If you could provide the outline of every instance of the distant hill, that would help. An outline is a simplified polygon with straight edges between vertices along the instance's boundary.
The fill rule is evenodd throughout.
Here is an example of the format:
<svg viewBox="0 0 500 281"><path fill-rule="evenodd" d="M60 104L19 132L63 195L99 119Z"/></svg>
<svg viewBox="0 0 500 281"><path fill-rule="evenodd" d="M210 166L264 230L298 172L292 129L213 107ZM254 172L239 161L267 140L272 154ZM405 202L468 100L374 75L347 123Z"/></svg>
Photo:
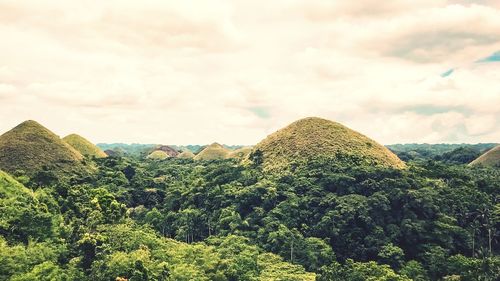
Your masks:
<svg viewBox="0 0 500 281"><path fill-rule="evenodd" d="M230 151L231 150L229 150L223 146L217 143L213 143L205 148L197 154L194 158L194 160L208 160L225 159L228 155Z"/></svg>
<svg viewBox="0 0 500 281"><path fill-rule="evenodd" d="M69 175L75 173L83 173L87 171L81 161L83 158L82 154L62 140L55 134L35 121L30 120L22 123L0 136L0 169L10 173L20 170L24 171L30 177L41 171L45 170L58 175Z"/></svg>
<svg viewBox="0 0 500 281"><path fill-rule="evenodd" d="M175 157L180 153L177 150L169 146L165 145L159 145L153 149L155 150L153 151L161 151L165 152L168 156L169 157Z"/></svg>
<svg viewBox="0 0 500 281"><path fill-rule="evenodd" d="M132 144L118 143L98 143L97 146L104 151L110 151L106 154L109 156L127 155L137 157L144 157L150 153L157 145L155 144L140 144L136 143Z"/></svg>
<svg viewBox="0 0 500 281"><path fill-rule="evenodd" d="M493 148L486 152L470 163L471 166L485 166L496 167L500 167L500 145L499 145L494 148Z"/></svg>
<svg viewBox="0 0 500 281"><path fill-rule="evenodd" d="M164 151L160 150L156 150L152 152L147 156L148 159L161 160L171 157Z"/></svg>
<svg viewBox="0 0 500 281"><path fill-rule="evenodd" d="M392 151L401 159L405 161L416 160L442 160L447 158L453 154L457 154L457 152L460 152L460 148L469 150L468 151L470 155L473 150L477 154L481 154L490 149L494 147L499 144L493 143L465 144L466 143L458 144L429 144L425 143L421 144L411 143L413 144L399 144L385 145Z"/></svg>
<svg viewBox="0 0 500 281"><path fill-rule="evenodd" d="M326 158L335 159L338 163L346 165L372 165L399 168L405 167L405 164L394 154L386 148L369 138L339 123L324 119L315 117L301 119L270 135L255 146L252 152L251 158L255 162L261 162L265 170L276 170L290 167L291 163L295 163L306 162L316 158Z"/></svg>
<svg viewBox="0 0 500 281"><path fill-rule="evenodd" d="M70 145L75 149L85 156L90 157L102 158L107 157L107 154L98 147L86 139L79 135L75 134L71 134L63 138L64 141Z"/></svg>
<svg viewBox="0 0 500 281"><path fill-rule="evenodd" d="M187 150L185 150L179 154L178 153L177 158L189 159L193 159L195 156L195 154L189 150L185 149Z"/></svg>
<svg viewBox="0 0 500 281"><path fill-rule="evenodd" d="M238 148L238 149L231 151L228 153L227 158L239 159L240 160L247 158L250 153L251 153L252 149L252 147L248 146L246 147Z"/></svg>

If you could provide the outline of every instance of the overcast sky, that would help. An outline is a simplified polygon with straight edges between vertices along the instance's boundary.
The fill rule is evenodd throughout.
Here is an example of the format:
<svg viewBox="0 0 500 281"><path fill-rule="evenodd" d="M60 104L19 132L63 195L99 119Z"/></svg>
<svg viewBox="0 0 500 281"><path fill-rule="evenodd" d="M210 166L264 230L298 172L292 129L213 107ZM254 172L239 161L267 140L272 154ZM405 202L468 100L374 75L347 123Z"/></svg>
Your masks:
<svg viewBox="0 0 500 281"><path fill-rule="evenodd" d="M128 142L178 144L201 143L254 144L270 133L301 117L318 116L340 122L383 143L500 142L500 1L390 0L338 1L285 0L247 1L79 1L0 1L0 134L27 119L35 119L59 135L76 132L95 142Z"/></svg>

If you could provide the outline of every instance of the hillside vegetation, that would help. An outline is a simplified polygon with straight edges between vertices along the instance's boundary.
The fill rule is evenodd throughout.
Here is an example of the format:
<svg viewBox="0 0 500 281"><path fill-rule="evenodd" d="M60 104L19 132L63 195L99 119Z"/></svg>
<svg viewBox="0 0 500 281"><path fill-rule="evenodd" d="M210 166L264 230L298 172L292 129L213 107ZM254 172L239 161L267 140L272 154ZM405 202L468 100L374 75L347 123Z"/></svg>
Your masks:
<svg viewBox="0 0 500 281"><path fill-rule="evenodd" d="M500 145L499 145L486 152L470 163L470 165L475 166L485 166L496 167L500 167Z"/></svg>
<svg viewBox="0 0 500 281"><path fill-rule="evenodd" d="M228 155L230 151L231 150L229 150L223 146L217 143L213 143L205 148L197 154L194 158L194 160L216 160L225 159Z"/></svg>
<svg viewBox="0 0 500 281"><path fill-rule="evenodd" d="M71 134L63 138L64 141L70 145L76 150L85 156L90 157L102 158L107 157L107 154L98 147L86 139L79 135L75 134Z"/></svg>
<svg viewBox="0 0 500 281"><path fill-rule="evenodd" d="M167 158L170 157L167 153L167 152L160 150L156 150L152 152L146 157L149 159L158 160L162 160Z"/></svg>
<svg viewBox="0 0 500 281"><path fill-rule="evenodd" d="M58 191L47 189L39 189L35 193L4 172L0 171L0 280L79 280L163 280L167 281L186 280L298 280L311 281L315 280L315 274L306 272L302 266L287 263L278 255L265 252L244 237L233 235L225 237L213 237L205 242L190 244L163 237L146 225L138 225L132 220L126 217L125 205L117 201L114 196L105 189L89 186L59 187Z"/></svg>
<svg viewBox="0 0 500 281"><path fill-rule="evenodd" d="M62 175L70 175L74 173L84 173L86 169L81 162L83 158L82 154L65 142L52 132L35 121L30 120L22 123L0 136L0 169L12 173L22 172L29 176L33 176L38 173L44 171L48 171L52 173Z"/></svg>
<svg viewBox="0 0 500 281"><path fill-rule="evenodd" d="M369 138L338 123L324 119L313 117L299 120L276 132L270 135L255 146L251 157L254 162L262 163L265 170L279 170L285 168L289 168L292 163L297 163L302 164L311 160L319 158L330 158L341 164L348 165L372 165L384 167L404 168L405 164L394 154L385 147L381 145Z"/></svg>
<svg viewBox="0 0 500 281"><path fill-rule="evenodd" d="M226 157L226 158L230 158L235 159L242 160L248 157L252 150L252 147L247 146L247 147L238 148L238 149L231 151L230 151Z"/></svg>
<svg viewBox="0 0 500 281"><path fill-rule="evenodd" d="M189 150L185 150L176 156L179 158L186 159L193 159L195 156L195 154Z"/></svg>

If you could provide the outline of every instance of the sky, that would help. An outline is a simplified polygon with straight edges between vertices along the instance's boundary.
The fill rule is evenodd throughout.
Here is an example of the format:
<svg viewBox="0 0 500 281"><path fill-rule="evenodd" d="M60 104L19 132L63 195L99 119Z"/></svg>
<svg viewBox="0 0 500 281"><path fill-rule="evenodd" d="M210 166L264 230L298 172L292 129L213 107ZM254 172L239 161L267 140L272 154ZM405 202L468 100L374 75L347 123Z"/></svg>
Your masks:
<svg viewBox="0 0 500 281"><path fill-rule="evenodd" d="M25 120L36 120L60 136L75 132L94 142L157 143L168 144L202 144L214 142L229 144L254 144L276 130L300 118L317 116L339 122L384 144L403 143L465 143L500 142L500 1L388 0L333 1L327 0L220 1L216 0L148 1L0 1L0 134Z"/></svg>

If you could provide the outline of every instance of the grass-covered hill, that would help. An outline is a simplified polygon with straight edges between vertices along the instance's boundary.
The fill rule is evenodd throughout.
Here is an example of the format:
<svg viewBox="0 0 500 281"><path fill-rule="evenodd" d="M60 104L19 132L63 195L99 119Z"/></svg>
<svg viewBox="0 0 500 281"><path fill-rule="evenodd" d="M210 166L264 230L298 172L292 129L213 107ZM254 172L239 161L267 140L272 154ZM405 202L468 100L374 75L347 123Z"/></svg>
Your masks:
<svg viewBox="0 0 500 281"><path fill-rule="evenodd" d="M162 151L166 153L169 157L175 157L180 153L177 150L169 146L165 145L157 145L159 146L155 147L154 151Z"/></svg>
<svg viewBox="0 0 500 281"><path fill-rule="evenodd" d="M171 157L164 151L160 150L156 150L152 152L147 156L147 159L160 160L161 160Z"/></svg>
<svg viewBox="0 0 500 281"><path fill-rule="evenodd" d="M250 153L251 153L252 149L252 147L248 146L240 148L239 148L228 153L227 158L239 159L240 160L247 158Z"/></svg>
<svg viewBox="0 0 500 281"><path fill-rule="evenodd" d="M39 172L46 170L59 175L68 175L76 173L82 173L86 171L86 167L81 162L83 158L82 154L65 142L58 136L46 128L35 121L30 120L22 123L0 136L0 169L10 173L22 171L31 177Z"/></svg>
<svg viewBox="0 0 500 281"><path fill-rule="evenodd" d="M11 198L17 195L28 195L30 194L29 190L13 178L8 174L0 170L0 200L2 199Z"/></svg>
<svg viewBox="0 0 500 281"><path fill-rule="evenodd" d="M495 147L486 152L470 163L471 166L485 166L496 167L500 167L500 145L499 145Z"/></svg>
<svg viewBox="0 0 500 281"><path fill-rule="evenodd" d="M339 123L324 119L315 117L309 117L297 121L285 127L270 135L255 146L251 155L253 162L262 162L264 170L276 170L289 167L293 163L307 162L317 158L326 158L335 159L337 163L348 165L371 165L398 168L404 168L405 164L398 157L385 147L371 139Z"/></svg>
<svg viewBox="0 0 500 281"><path fill-rule="evenodd" d="M69 144L75 149L85 156L90 157L102 158L107 157L107 154L98 147L86 139L79 135L75 134L71 134L63 138L64 141Z"/></svg>
<svg viewBox="0 0 500 281"><path fill-rule="evenodd" d="M177 158L189 159L193 159L195 156L195 154L191 151L187 149L181 152L181 153L177 155Z"/></svg>
<svg viewBox="0 0 500 281"><path fill-rule="evenodd" d="M205 148L197 154L194 158L196 160L212 160L223 159L227 158L228 154L229 154L230 150L229 150L223 146L217 143L213 143Z"/></svg>

